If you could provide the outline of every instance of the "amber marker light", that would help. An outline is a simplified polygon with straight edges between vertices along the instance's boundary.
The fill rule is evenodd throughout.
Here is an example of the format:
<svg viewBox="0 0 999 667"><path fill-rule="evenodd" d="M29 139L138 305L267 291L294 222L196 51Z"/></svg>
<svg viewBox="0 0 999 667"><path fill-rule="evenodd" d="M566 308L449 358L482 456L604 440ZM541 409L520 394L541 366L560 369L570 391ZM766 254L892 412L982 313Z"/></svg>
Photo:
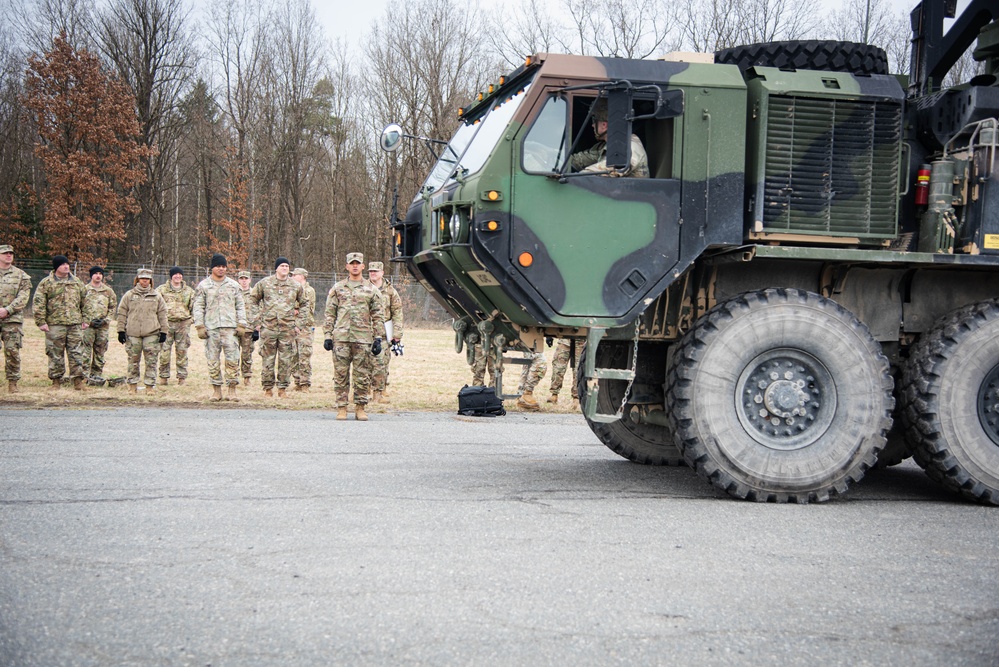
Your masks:
<svg viewBox="0 0 999 667"><path fill-rule="evenodd" d="M533 257L530 253L525 251L520 254L518 258L519 264L525 268L530 267L533 263Z"/></svg>
<svg viewBox="0 0 999 667"><path fill-rule="evenodd" d="M505 84L506 82L506 77L504 76L500 76L499 79L499 85L501 86Z"/></svg>
<svg viewBox="0 0 999 667"><path fill-rule="evenodd" d="M528 55L525 59L525 66L528 67L532 64L532 58L529 56Z"/></svg>
<svg viewBox="0 0 999 667"><path fill-rule="evenodd" d="M491 94L494 92L494 86L493 84L489 84L488 87L488 93Z"/></svg>
<svg viewBox="0 0 999 667"><path fill-rule="evenodd" d="M500 198L500 193L494 190L490 190L487 194L487 199L490 201L498 201Z"/></svg>
<svg viewBox="0 0 999 667"><path fill-rule="evenodd" d="M493 220L489 220L486 225L486 229L489 231L497 231L499 227L498 221Z"/></svg>
<svg viewBox="0 0 999 667"><path fill-rule="evenodd" d="M484 96L482 92L479 92L477 96L477 100L481 102L484 98Z"/></svg>

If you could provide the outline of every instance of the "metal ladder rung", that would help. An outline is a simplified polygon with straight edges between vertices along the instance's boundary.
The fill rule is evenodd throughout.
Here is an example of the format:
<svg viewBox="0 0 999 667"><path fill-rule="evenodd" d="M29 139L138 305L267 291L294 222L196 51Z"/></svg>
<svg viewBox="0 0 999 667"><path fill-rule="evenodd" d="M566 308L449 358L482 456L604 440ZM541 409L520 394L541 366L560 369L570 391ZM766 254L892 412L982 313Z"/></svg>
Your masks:
<svg viewBox="0 0 999 667"><path fill-rule="evenodd" d="M630 369L621 369L595 368L590 378L601 380L619 380L626 381L633 380L636 376L635 371Z"/></svg>

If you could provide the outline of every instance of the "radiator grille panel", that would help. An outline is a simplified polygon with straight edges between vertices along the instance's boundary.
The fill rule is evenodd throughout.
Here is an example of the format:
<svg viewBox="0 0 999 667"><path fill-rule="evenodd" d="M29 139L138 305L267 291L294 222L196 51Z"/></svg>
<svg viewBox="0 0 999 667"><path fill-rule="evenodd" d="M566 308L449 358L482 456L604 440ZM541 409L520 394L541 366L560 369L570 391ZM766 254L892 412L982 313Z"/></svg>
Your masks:
<svg viewBox="0 0 999 667"><path fill-rule="evenodd" d="M763 197L763 221L765 231L870 238L891 238L897 234L897 186L899 174L899 138L901 133L902 109L898 101L818 99L792 96L771 95L769 102Z"/></svg>

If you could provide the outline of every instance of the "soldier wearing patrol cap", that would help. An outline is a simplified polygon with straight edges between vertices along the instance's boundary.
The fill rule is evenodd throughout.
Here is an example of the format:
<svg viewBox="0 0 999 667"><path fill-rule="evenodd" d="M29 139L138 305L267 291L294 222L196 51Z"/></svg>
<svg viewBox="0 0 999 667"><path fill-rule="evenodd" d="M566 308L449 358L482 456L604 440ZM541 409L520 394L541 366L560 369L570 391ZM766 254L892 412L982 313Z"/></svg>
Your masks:
<svg viewBox="0 0 999 667"><path fill-rule="evenodd" d="M588 149L574 153L570 158L570 164L573 170L610 176L648 178L650 174L648 166L647 154L641 141L635 134L631 134L631 154L630 165L622 170L609 169L606 162L608 118L607 100L601 97L592 104L592 129L597 141L593 146Z"/></svg>
<svg viewBox="0 0 999 667"><path fill-rule="evenodd" d="M257 320L257 308L250 303L249 295L251 290L250 283L252 276L250 271L244 270L238 273L237 278L245 303L247 323L247 329L242 333L238 333L236 337L240 350L240 370L244 386L248 386L252 375L252 355L255 341L259 340L259 324Z"/></svg>
<svg viewBox="0 0 999 667"><path fill-rule="evenodd" d="M23 335L23 312L29 302L31 289L31 280L27 273L13 265L14 254L12 245L2 244L0 248L0 343L3 347L5 359L5 371L9 393L18 393L17 385L20 378L20 351Z"/></svg>
<svg viewBox="0 0 999 667"><path fill-rule="evenodd" d="M118 342L127 345L128 369L128 386L130 392L135 393L140 379L140 366L141 356L145 357L144 383L146 392L152 392L156 381L157 364L162 343L166 340L166 332L168 328L167 305L161 295L153 289L152 279L153 275L150 269L140 268L137 272L133 288L124 293L118 307L117 322Z"/></svg>
<svg viewBox="0 0 999 667"><path fill-rule="evenodd" d="M295 359L292 372L295 382L295 391L310 392L312 370L311 361L314 343L316 293L314 288L307 283L308 271L303 268L295 268L292 272L292 278L304 287L307 305L299 310L297 316L297 325L298 333L296 337L295 352Z"/></svg>
<svg viewBox="0 0 999 667"><path fill-rule="evenodd" d="M294 359L294 349L297 333L297 312L307 307L304 288L290 277L291 263L284 257L278 257L275 261L275 272L257 283L250 292L249 299L252 306L258 308L258 318L260 330L262 365L261 380L265 395L273 396L273 386L277 385L279 398L285 398Z"/></svg>
<svg viewBox="0 0 999 667"><path fill-rule="evenodd" d="M64 353L69 360L69 373L76 390L82 390L84 380L82 335L89 325L83 318L85 284L71 273L68 257L57 254L52 261L53 271L38 284L33 301L33 311L36 324L46 335L46 353L49 359L48 374L53 389L58 389L66 372Z"/></svg>
<svg viewBox="0 0 999 667"><path fill-rule="evenodd" d="M385 327L386 337L389 341L392 350L401 350L397 345L401 342L404 324L401 298L398 292L390 282L384 278L384 267L382 262L371 262L368 267L368 279L381 292L383 313L386 321ZM387 351L375 357L372 381L373 401L379 403L389 398L389 364L393 355Z"/></svg>
<svg viewBox="0 0 999 667"><path fill-rule="evenodd" d="M324 349L334 353L334 385L338 411L336 420L346 420L352 366L355 410L355 420L368 421L365 407L369 400L370 381L372 369L372 355L377 356L382 352L382 337L384 333L384 319L380 294L377 288L363 278L363 255L359 253L347 253L347 267L348 277L334 285L328 294L325 314L324 331L325 335Z"/></svg>

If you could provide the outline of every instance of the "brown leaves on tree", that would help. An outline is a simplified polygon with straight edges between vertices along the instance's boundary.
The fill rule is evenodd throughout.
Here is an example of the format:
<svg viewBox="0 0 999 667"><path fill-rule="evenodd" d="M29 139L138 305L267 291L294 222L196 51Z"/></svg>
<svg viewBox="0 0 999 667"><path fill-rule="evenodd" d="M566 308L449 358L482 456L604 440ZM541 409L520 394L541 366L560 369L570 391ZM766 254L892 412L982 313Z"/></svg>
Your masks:
<svg viewBox="0 0 999 667"><path fill-rule="evenodd" d="M241 268L260 268L249 266L249 250L255 242L259 243L263 235L259 227L250 223L247 207L249 178L248 172L235 147L229 143L225 149L223 165L225 176L225 191L222 197L222 214L207 232L204 245L198 247L195 252L205 256L215 253L223 253L231 266Z"/></svg>
<svg viewBox="0 0 999 667"><path fill-rule="evenodd" d="M147 178L144 163L152 151L138 143L139 128L135 110L135 98L123 83L102 71L98 57L85 50L74 50L63 33L54 40L52 50L40 57L30 56L22 102L32 115L37 127L35 153L44 166L45 180L38 194L43 209L42 225L50 251L71 255L82 263L105 261L125 237L124 216L139 211L133 190Z"/></svg>

